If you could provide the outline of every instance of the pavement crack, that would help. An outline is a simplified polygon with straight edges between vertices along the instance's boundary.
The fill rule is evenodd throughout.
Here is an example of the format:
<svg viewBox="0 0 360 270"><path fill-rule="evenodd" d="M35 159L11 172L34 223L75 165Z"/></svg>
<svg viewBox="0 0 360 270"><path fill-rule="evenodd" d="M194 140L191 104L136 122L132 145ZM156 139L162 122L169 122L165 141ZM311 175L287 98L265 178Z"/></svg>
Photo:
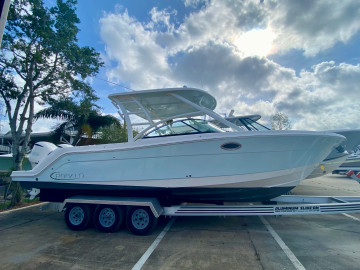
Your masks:
<svg viewBox="0 0 360 270"><path fill-rule="evenodd" d="M260 265L263 270L265 269L264 264L263 266L262 261L259 253L251 236L251 235L250 231L246 228L246 231L250 240L251 246L253 247L255 254L255 256L258 261Z"/></svg>
<svg viewBox="0 0 360 270"><path fill-rule="evenodd" d="M360 234L360 232L358 231L345 230L341 229L334 229L332 230L338 231L351 233Z"/></svg>
<svg viewBox="0 0 360 270"><path fill-rule="evenodd" d="M28 220L28 221L16 224L9 227L3 228L5 229L0 229L0 232L2 232L13 228L16 227L30 223L34 221L35 220Z"/></svg>
<svg viewBox="0 0 360 270"><path fill-rule="evenodd" d="M7 227L0 229L0 232L2 232L16 227L28 224L32 222L38 221L44 219L48 218L48 216L46 217L35 219L30 219L20 223L17 223L8 227Z"/></svg>

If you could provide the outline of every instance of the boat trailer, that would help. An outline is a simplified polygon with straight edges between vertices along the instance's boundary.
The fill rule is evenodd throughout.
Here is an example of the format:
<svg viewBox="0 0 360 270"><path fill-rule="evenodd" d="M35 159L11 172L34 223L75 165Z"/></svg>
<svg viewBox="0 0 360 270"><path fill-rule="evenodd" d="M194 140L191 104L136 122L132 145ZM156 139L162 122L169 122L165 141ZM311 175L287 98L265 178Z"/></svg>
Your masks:
<svg viewBox="0 0 360 270"><path fill-rule="evenodd" d="M50 203L44 208L56 210L65 212L65 221L69 228L73 230L84 230L90 225L92 220L95 226L99 231L106 232L116 232L124 222L131 233L139 235L145 235L150 233L155 227L160 216L167 216L169 217L178 216L268 216L305 215L359 213L360 213L360 196L351 197L347 196L313 196L291 195L283 195L262 203L250 204L213 205L209 204L185 204L170 206L162 206L156 198L114 197L88 196L76 196L68 198L62 203ZM360 184L360 172L356 175L351 171L346 174ZM33 195L37 194L36 189Z"/></svg>
<svg viewBox="0 0 360 270"><path fill-rule="evenodd" d="M141 235L149 234L156 225L157 219L161 216L173 217L174 216L219 216L223 217L230 216L272 216L330 214L351 213L360 213L360 196L351 197L347 196L313 196L291 195L283 195L267 201L265 204L240 204L224 205L186 204L171 206L162 206L156 198L111 197L89 196L75 196L67 199L62 203L51 203L45 208L50 208L61 212L65 210L65 221L69 228L73 230L82 230L86 229L92 220L96 228L103 232L115 232L124 222L131 233Z"/></svg>
<svg viewBox="0 0 360 270"><path fill-rule="evenodd" d="M292 215L327 214L349 213L360 212L360 196L314 196L292 195L282 195L266 202L266 204L249 204L223 205L185 204L166 207L161 206L156 198L138 198L86 196L75 196L67 199L62 203L50 203L51 205L47 207L60 212L65 211L67 205L72 204L107 205L123 206L148 207L155 218L162 216L248 216L271 215L275 216Z"/></svg>

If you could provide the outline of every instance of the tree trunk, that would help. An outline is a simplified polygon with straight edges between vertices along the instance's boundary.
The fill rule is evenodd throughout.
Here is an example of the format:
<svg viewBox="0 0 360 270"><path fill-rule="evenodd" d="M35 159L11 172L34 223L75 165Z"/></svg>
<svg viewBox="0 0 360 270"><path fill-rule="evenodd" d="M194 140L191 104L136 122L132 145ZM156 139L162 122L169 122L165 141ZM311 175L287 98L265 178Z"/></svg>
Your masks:
<svg viewBox="0 0 360 270"><path fill-rule="evenodd" d="M72 143L73 146L76 146L79 141L80 141L82 133L83 133L81 128L79 129L78 130L78 131Z"/></svg>
<svg viewBox="0 0 360 270"><path fill-rule="evenodd" d="M25 156L27 147L30 140L30 136L32 128L32 123L34 112L34 96L32 91L30 91L30 95L24 109L26 112L29 105L30 109L29 110L29 117L25 119L25 112L22 113L20 117L19 129L13 135L13 143L12 147L13 157L13 169L16 171L22 170L22 166ZM12 183L12 189L13 189L12 193L11 206L14 206L20 204L22 200L23 191L21 185L18 183ZM24 122L28 123L25 132L22 148L20 144L21 137L23 130Z"/></svg>
<svg viewBox="0 0 360 270"><path fill-rule="evenodd" d="M12 149L13 155L13 168L15 171L22 170L22 163L24 159L24 155L21 155L20 146L20 138L14 138ZM18 205L22 200L22 196L23 192L21 187L19 183L17 182L15 183L11 181L11 183L9 187L11 186L12 190L11 195L12 193L11 201L10 205L13 206Z"/></svg>

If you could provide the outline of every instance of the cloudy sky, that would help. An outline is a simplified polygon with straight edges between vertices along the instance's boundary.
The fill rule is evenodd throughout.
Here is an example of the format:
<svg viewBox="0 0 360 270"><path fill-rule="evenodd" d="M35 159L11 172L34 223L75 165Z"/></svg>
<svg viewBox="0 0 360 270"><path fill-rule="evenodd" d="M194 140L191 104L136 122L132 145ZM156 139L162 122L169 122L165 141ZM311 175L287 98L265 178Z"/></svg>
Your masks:
<svg viewBox="0 0 360 270"><path fill-rule="evenodd" d="M277 112L282 112L288 115L294 129L318 130L356 128L360 127L360 0L292 1L189 0L155 0L89 1L79 0L78 15L81 21L79 39L80 44L92 46L100 52L106 64L97 77L90 80L101 99L99 103L106 113L115 113L115 108L107 99L108 95L116 92L157 88L186 86L203 89L211 93L218 101L216 112L227 113L233 108L236 115L253 114L262 114L263 123L268 124L269 118ZM46 126L37 122L36 129L43 130ZM45 4L50 5L55 1L47 0ZM117 84L111 84L102 80L107 80Z"/></svg>

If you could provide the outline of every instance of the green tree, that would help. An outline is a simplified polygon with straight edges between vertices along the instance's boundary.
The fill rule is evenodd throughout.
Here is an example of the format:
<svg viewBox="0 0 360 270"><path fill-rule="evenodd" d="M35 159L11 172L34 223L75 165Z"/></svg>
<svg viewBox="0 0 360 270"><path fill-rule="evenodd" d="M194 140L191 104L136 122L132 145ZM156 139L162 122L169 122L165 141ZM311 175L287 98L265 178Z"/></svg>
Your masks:
<svg viewBox="0 0 360 270"><path fill-rule="evenodd" d="M66 130L75 130L75 135L71 145L77 145L83 135L87 135L90 139L101 128L109 126L117 127L121 128L120 123L117 118L107 115L100 115L99 108L94 102L97 99L93 97L86 97L78 101L73 96L58 100L54 100L50 102L51 106L38 112L35 116L36 119L41 118L53 118L62 120L66 120L55 129L55 135L57 139L62 135L64 135Z"/></svg>
<svg viewBox="0 0 360 270"><path fill-rule="evenodd" d="M4 115L5 117L4 110L4 104L1 100L0 103L0 135L2 132L1 133L3 126Z"/></svg>
<svg viewBox="0 0 360 270"><path fill-rule="evenodd" d="M271 123L272 129L277 130L287 130L291 128L291 123L287 115L283 113L279 112L278 111L271 119Z"/></svg>
<svg viewBox="0 0 360 270"><path fill-rule="evenodd" d="M123 142L127 142L128 138L127 136L127 132L126 128L120 125L110 125L110 126L102 128L99 130L100 136L99 138L100 144L119 143ZM134 131L134 134L136 134L136 131Z"/></svg>
<svg viewBox="0 0 360 270"><path fill-rule="evenodd" d="M86 77L95 75L103 64L98 53L93 48L87 47L81 47L77 44L78 24L79 20L75 12L77 0L58 1L54 7L46 8L41 0L13 0L9 10L7 23L5 28L0 56L0 94L5 104L13 141L12 148L14 159L14 170L21 170L21 166L30 137L34 120L34 114L35 102L43 105L47 104L50 100L68 96L72 92L82 92L89 96L94 96L94 90L84 81ZM20 138L23 133L25 135L23 143L24 147L20 147Z"/></svg>

